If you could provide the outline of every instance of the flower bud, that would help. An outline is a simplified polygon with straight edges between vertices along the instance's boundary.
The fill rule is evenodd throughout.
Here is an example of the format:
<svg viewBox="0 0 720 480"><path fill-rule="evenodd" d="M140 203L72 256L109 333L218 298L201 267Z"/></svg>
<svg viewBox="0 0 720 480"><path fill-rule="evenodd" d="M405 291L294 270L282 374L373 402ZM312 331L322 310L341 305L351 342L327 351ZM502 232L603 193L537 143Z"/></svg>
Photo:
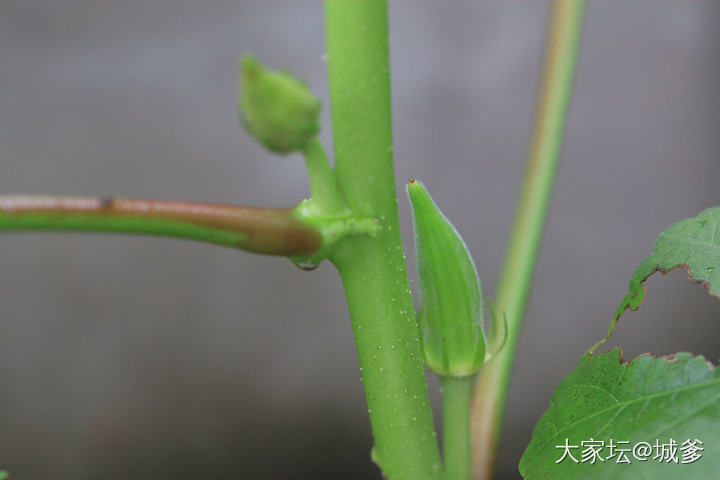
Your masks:
<svg viewBox="0 0 720 480"><path fill-rule="evenodd" d="M422 183L411 178L407 188L413 212L418 276L422 305L418 313L418 324L424 357L428 368L442 376L462 376L476 373L485 361L486 347L483 331L484 301L478 276L472 259L464 242L454 227L438 208Z"/></svg>
<svg viewBox="0 0 720 480"><path fill-rule="evenodd" d="M320 129L319 116L322 104L311 92L305 83L284 72L279 72L268 69L251 56L245 56L241 62L241 73L242 89L238 102L240 120L248 132L270 150L277 153L286 154L296 151L304 151L310 141L316 137Z"/></svg>

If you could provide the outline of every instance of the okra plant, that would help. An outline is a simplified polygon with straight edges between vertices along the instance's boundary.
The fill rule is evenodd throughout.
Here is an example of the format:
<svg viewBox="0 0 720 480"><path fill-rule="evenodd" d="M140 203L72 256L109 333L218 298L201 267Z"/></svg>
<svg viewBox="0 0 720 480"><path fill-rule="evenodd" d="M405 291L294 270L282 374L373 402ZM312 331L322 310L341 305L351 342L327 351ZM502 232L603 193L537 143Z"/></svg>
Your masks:
<svg viewBox="0 0 720 480"><path fill-rule="evenodd" d="M344 285L374 439L371 457L387 479L491 479L511 369L558 164L584 10L583 0L556 0L548 29L546 61L529 160L496 297L492 301L484 296L477 270L463 239L433 200L425 184L410 177L406 187L413 214L418 288L411 292L400 233L393 161L387 9L386 0L326 0L325 12L334 169L319 138L321 103L306 83L289 73L273 70L249 54L240 61L239 120L249 135L275 154L301 153L305 157L311 196L294 207L282 209L100 197L0 196L0 230L84 230L164 235L214 243L256 253L284 256L308 271L326 259L335 266ZM702 357L684 353L660 357L642 355L627 363L618 349L596 354L603 339L582 357L577 368L559 385L519 464L520 473L527 479L613 478L710 479L720 468L720 373ZM637 309L645 296L644 282L651 274L686 267L692 280L720 296L720 206L673 225L660 236L653 251L631 277L630 290L614 317L607 337L624 311ZM425 367L439 377L443 389L441 454L427 391ZM413 292L420 307L414 310ZM423 178L431 190L432 178Z"/></svg>

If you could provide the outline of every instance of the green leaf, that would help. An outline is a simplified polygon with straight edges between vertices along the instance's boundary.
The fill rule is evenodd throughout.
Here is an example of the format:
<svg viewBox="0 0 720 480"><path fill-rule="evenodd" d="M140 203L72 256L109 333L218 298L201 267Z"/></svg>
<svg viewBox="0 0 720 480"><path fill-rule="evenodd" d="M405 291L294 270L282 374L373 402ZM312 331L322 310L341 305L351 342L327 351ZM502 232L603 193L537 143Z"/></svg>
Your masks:
<svg viewBox="0 0 720 480"><path fill-rule="evenodd" d="M6 471L0 471L0 480L5 480L9 478L9 473Z"/></svg>
<svg viewBox="0 0 720 480"><path fill-rule="evenodd" d="M703 211L695 217L677 222L661 233L655 243L653 253L638 266L631 278L628 293L618 308L612 321L608 335L612 332L617 321L626 309L637 310L643 301L645 294L644 283L650 275L658 271L664 274L678 268L686 268L690 280L704 286L712 296L720 296L720 207L713 207Z"/></svg>
<svg viewBox="0 0 720 480"><path fill-rule="evenodd" d="M552 397L550 406L535 428L531 441L520 462L520 472L527 480L611 479L615 480L664 479L704 480L715 478L720 470L720 371L700 356L683 353L665 357L656 357L644 354L625 364L619 348L603 354L583 356L578 367L563 380ZM626 454L631 463L617 463L618 455L610 459L607 445L611 438L619 448L632 448L639 442L647 442L654 447L650 458L645 461L638 461L631 452ZM670 438L677 442L678 464L655 461L655 442L670 443ZM606 461L582 462L582 442L592 439L606 442L600 456ZM684 441L696 439L703 441L702 457L693 463L682 464L683 454L680 447ZM567 437L569 445L580 447L569 451L580 462L576 463L567 457L561 463L555 463L565 451L557 445L564 445ZM619 441L631 443L617 445Z"/></svg>

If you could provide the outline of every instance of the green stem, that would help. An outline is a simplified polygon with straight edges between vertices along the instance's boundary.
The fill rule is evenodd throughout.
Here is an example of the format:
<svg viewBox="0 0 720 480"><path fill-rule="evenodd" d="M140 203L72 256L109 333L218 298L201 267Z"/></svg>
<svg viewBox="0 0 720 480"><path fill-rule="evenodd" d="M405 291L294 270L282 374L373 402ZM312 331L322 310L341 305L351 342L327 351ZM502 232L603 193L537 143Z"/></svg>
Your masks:
<svg viewBox="0 0 720 480"><path fill-rule="evenodd" d="M313 204L317 214L327 216L347 214L348 212L343 199L339 191L335 176L330 166L324 149L320 141L316 138L309 142L307 147L304 152L311 190Z"/></svg>
<svg viewBox="0 0 720 480"><path fill-rule="evenodd" d="M0 197L0 230L47 230L92 231L148 234L183 238L229 246L257 253L288 256L311 255L320 249L323 241L321 231L296 219L295 209L270 209L201 203L160 201L118 198L55 196L37 196L9 195Z"/></svg>
<svg viewBox="0 0 720 480"><path fill-rule="evenodd" d="M473 479L491 479L495 453L497 446L514 356L521 327L554 183L562 144L568 104L570 99L577 51L581 34L584 4L584 0L555 0L546 47L545 71L535 121L534 136L529 153L527 169L499 284L495 305L498 315L504 315L507 322L507 341L502 351L486 364L480 373L475 389L472 424L473 436Z"/></svg>
<svg viewBox="0 0 720 480"><path fill-rule="evenodd" d="M330 257L340 273L345 287L375 444L373 455L388 479L432 479L441 477L441 463L426 386L423 363L399 228L396 191L393 168L388 40L387 35L387 6L385 0L327 0L325 4L329 79L337 178L353 214L376 219L381 230L368 236L351 236L339 242Z"/></svg>
<svg viewBox="0 0 720 480"><path fill-rule="evenodd" d="M440 376L443 392L443 453L445 465L446 480L469 480L471 465L471 445L470 418L472 393L475 375L461 377L447 376Z"/></svg>

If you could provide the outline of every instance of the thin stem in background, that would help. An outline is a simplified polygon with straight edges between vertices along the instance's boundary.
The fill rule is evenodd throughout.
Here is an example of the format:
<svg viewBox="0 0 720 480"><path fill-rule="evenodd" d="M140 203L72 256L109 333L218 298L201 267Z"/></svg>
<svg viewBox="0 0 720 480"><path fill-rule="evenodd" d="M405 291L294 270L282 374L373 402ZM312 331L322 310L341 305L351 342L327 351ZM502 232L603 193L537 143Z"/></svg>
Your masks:
<svg viewBox="0 0 720 480"><path fill-rule="evenodd" d="M494 460L500 435L505 403L516 349L552 192L562 145L568 105L571 94L577 53L582 27L585 0L555 0L550 21L546 49L545 69L536 114L533 140L529 152L528 164L497 293L495 306L499 315L504 315L507 321L507 343L499 354L486 364L478 376L473 399L472 433L473 437L473 479L491 479Z"/></svg>
<svg viewBox="0 0 720 480"><path fill-rule="evenodd" d="M278 209L247 207L204 203L163 201L105 197L6 195L0 197L0 230L43 230L90 231L149 234L190 239L238 248L255 253L290 256L309 255L316 252L322 245L322 233L296 219L293 208Z"/></svg>
<svg viewBox="0 0 720 480"><path fill-rule="evenodd" d="M325 4L329 83L335 155L336 175L349 207L354 214L375 219L381 230L371 235L349 237L339 242L330 258L336 266L344 283L375 445L372 455L389 480L436 479L442 474L441 462L426 385L423 362L399 227L396 188L393 167L387 8L386 0L327 0Z"/></svg>

